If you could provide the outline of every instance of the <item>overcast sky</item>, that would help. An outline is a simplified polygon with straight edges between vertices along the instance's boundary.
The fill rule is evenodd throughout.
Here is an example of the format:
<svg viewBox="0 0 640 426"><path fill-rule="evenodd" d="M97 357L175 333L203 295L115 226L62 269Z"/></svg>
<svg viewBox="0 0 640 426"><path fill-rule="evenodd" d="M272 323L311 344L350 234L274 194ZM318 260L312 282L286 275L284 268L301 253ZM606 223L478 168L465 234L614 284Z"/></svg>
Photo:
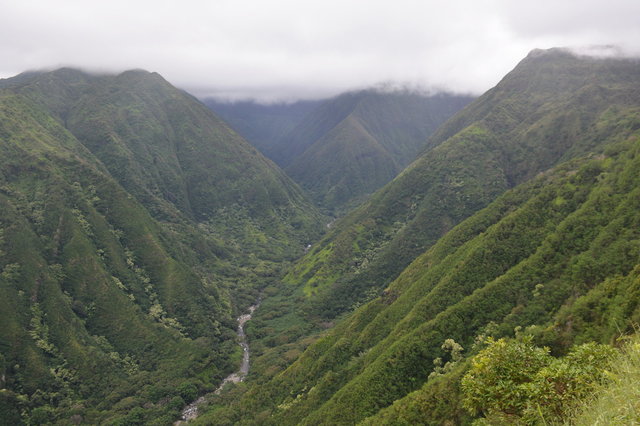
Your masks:
<svg viewBox="0 0 640 426"><path fill-rule="evenodd" d="M587 47L593 45L616 44L629 54L640 53L640 0L392 0L125 0L0 0L0 78L9 77L26 70L72 66L91 70L112 71L140 68L158 72L172 83L196 95L267 100L325 97L349 89L390 82L479 94L493 86L532 49L559 46Z"/></svg>

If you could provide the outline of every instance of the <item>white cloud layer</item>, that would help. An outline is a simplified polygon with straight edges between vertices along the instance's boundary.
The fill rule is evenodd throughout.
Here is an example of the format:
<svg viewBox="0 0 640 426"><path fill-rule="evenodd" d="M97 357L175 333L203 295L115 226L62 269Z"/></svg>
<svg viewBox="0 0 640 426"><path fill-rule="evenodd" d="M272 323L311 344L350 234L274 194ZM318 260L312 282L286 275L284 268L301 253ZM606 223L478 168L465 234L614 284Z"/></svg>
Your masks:
<svg viewBox="0 0 640 426"><path fill-rule="evenodd" d="M83 0L46 1L42 0L0 0L0 77L9 77L25 70L73 66L90 70L111 71L139 68L160 72L170 82L197 95L266 100L323 97L345 90L391 81L464 92L482 93L493 85L532 49L559 46L585 47L608 44L620 46L623 52L634 55L640 53L640 0L541 0L526 2L511 0L324 0L320 1L298 0Z"/></svg>

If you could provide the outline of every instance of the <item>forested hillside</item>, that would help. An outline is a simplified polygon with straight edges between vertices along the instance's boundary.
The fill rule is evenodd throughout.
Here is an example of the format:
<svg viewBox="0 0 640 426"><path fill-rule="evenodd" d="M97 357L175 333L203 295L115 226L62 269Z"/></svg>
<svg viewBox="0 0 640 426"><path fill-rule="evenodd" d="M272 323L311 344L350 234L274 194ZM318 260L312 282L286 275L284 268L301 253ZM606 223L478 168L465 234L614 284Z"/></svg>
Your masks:
<svg viewBox="0 0 640 426"><path fill-rule="evenodd" d="M288 244L280 245L288 236L308 232L313 226L313 220L306 216L312 210L297 186L282 172L193 97L173 87L157 74L140 71L129 71L116 76L95 77L73 69L63 69L50 73L45 73L18 85L15 90L42 104L87 148L95 155L121 185L147 207L156 218L172 223L178 215L194 221L214 223L216 229L243 221L248 234L243 242L251 246L258 245L260 240L272 239L269 244L261 245L265 252L285 251L292 247Z"/></svg>
<svg viewBox="0 0 640 426"><path fill-rule="evenodd" d="M59 422L63 423L168 424L175 420L182 407L203 391L213 389L225 375L234 370L241 354L236 342L234 315L244 306L255 302L260 289L277 275L281 263L301 253L305 245L321 232L320 215L288 177L192 97L172 87L158 75L136 70L115 76L96 76L69 69L46 73L33 73L2 81L0 95L0 300L3 325L0 329L1 418L11 424Z"/></svg>
<svg viewBox="0 0 640 426"><path fill-rule="evenodd" d="M72 69L26 73L0 82L0 423L11 424L172 424L186 404L207 393L194 424L506 424L586 423L613 410L626 420L638 421L635 405L619 402L640 389L630 379L638 375L638 338L621 337L637 332L640 310L640 60L580 56L563 49L534 50L493 88L446 121L469 98L372 91L350 92L312 107L281 111L277 118L246 127L262 133L264 143L287 157L278 159L303 188L200 102L154 73L138 70L115 75L95 75ZM352 212L334 222L321 240L329 220L310 202L339 213L394 176L419 153L417 159ZM222 379L235 370L250 346L251 367L248 379L214 393ZM246 307L261 302L246 327L249 346L237 346L236 319ZM244 106L258 118L267 111Z"/></svg>
<svg viewBox="0 0 640 426"><path fill-rule="evenodd" d="M428 138L441 124L471 101L472 97L447 94L427 95L406 91L380 91L372 89L347 93L326 101L312 112L282 141L280 150L287 155L281 162L288 174L307 190L320 207L336 213L341 214L360 203L370 194L391 180L421 152L433 146L427 143Z"/></svg>
<svg viewBox="0 0 640 426"><path fill-rule="evenodd" d="M640 83L640 65L634 60L585 58L560 50L534 51L496 87L446 124L436 136L447 140L425 155L363 207L336 225L336 229L306 257L329 269L340 259L344 268L324 275L310 263L298 263L297 275L289 275L292 285L307 285L307 295L326 294L319 307L329 314L343 311L344 302L356 299L364 292L357 280L364 268L353 255L365 250L366 236L375 243L385 242L397 257L392 272L370 280L381 292L369 292L370 300L338 322L283 370L274 372L246 388L237 388L213 403L210 414L202 418L203 423L280 424L467 424L475 417L492 416L515 423L526 420L524 408L531 401L518 401L515 409L478 403L491 388L481 389L473 404L464 393L463 376L484 366L468 359L477 353L494 363L491 354L520 344L541 362L537 365L566 366L582 358L607 360L610 353L595 346L574 346L587 342L614 343L620 334L632 332L640 317L637 293L640 252ZM561 419L564 411L551 409L558 399L569 405L576 394L570 389L594 389L588 380L607 380L604 371L584 362L573 370L541 370L540 375L559 385L540 394L536 423ZM526 343L492 345L491 339L515 337ZM516 382L499 396L518 400ZM544 350L525 345L548 346L551 356L567 355L555 362ZM429 186L426 195L416 194L423 184ZM354 268L352 281L340 278ZM405 257L410 264L406 268L396 262ZM398 227L392 235L384 225ZM318 277L316 286L308 279Z"/></svg>
<svg viewBox="0 0 640 426"><path fill-rule="evenodd" d="M319 106L324 101L320 100L299 101L288 103L271 103L263 104L252 101L223 101L205 97L202 102L267 157L279 164L284 153L280 142L304 120L306 116Z"/></svg>
<svg viewBox="0 0 640 426"><path fill-rule="evenodd" d="M442 126L429 143L436 148L425 153L398 176L347 217L334 225L331 230L287 275L288 283L302 287L315 313L321 317L332 318L383 289L416 257L427 249L454 226L488 204L506 190L533 177L558 163L599 148L604 141L617 136L618 129L601 129L599 123L609 115L624 115L638 106L640 74L636 61L579 57L558 48L547 51L534 51L499 83Z"/></svg>
<svg viewBox="0 0 640 426"><path fill-rule="evenodd" d="M320 208L335 215L341 215L361 202L370 194L391 180L423 150L430 148L427 139L444 122L471 101L473 97L443 93L431 95L405 90L368 89L350 92L322 101L301 101L290 104L261 105L247 102L224 103L208 100L204 101L212 110L219 114L266 155L284 168L291 177L307 190Z"/></svg>

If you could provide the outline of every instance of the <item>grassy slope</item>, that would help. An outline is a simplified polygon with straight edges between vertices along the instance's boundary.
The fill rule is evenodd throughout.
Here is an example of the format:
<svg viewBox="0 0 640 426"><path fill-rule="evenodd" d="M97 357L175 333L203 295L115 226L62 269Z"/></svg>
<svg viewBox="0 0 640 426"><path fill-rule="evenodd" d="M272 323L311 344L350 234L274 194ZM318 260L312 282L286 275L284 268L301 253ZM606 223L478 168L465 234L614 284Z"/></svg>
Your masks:
<svg viewBox="0 0 640 426"><path fill-rule="evenodd" d="M598 128L596 123L609 113L613 115L637 106L638 81L640 76L637 65L632 61L579 58L559 50L534 51L495 87L470 105L444 125L431 140L436 147L427 152L359 208L334 225L331 231L288 273L287 282L304 287L317 314L331 318L368 298L389 283L417 256L433 244L456 224L486 205L507 189L532 177L557 163L593 149L609 136Z"/></svg>
<svg viewBox="0 0 640 426"><path fill-rule="evenodd" d="M592 398L580 406L572 419L572 424L578 425L617 424L621 425L630 424L637 424L640 420L640 344L636 335L623 347L623 352L614 363L612 382L595 393ZM636 273L636 282L638 277Z"/></svg>

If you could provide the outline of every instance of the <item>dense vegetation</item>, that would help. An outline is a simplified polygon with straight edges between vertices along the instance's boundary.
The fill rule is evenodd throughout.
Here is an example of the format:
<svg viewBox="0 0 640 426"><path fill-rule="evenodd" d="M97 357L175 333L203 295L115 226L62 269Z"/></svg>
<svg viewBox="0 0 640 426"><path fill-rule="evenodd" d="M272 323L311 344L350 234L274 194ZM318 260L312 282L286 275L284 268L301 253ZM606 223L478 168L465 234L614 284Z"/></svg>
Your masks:
<svg viewBox="0 0 640 426"><path fill-rule="evenodd" d="M504 339L487 341L488 346L471 359L471 366L461 381L463 404L473 415L482 414L484 421L490 424L533 424L538 422L565 421L571 415L571 409L591 395L598 387L606 382L616 353L615 349L608 345L589 343L573 347L565 357L555 358L549 354L549 348L540 348L532 345L530 337L512 341Z"/></svg>
<svg viewBox="0 0 640 426"><path fill-rule="evenodd" d="M136 70L116 76L92 76L68 68L53 72L29 74L1 82L0 106L0 302L4 325L0 328L1 418L12 423L111 423L116 424L171 423L187 401L216 386L222 377L235 369L240 356L235 340L235 313L257 298L259 290L275 278L282 263L301 253L305 244L321 231L320 217L296 185L196 100L169 85L158 75Z"/></svg>
<svg viewBox="0 0 640 426"><path fill-rule="evenodd" d="M318 205L335 213L340 214L360 203L370 194L391 180L416 157L418 153L431 147L427 142L428 137L445 121L471 101L472 97L447 94L428 95L407 91L381 91L372 89L356 92L350 92L326 101L308 115L283 141L281 150L289 155L281 162L288 174L309 192Z"/></svg>
<svg viewBox="0 0 640 426"><path fill-rule="evenodd" d="M403 270L384 290L335 325L291 363L248 387L238 387L212 404L210 415L202 418L203 423L280 424L414 424L469 423L476 415L515 416L529 422L542 411L542 418L562 414L600 382L607 363L592 365L580 362L583 353L606 354L595 346L574 346L593 341L610 344L622 333L631 333L640 318L638 291L640 267L640 111L638 100L640 68L635 61L580 58L562 51L533 52L509 77L446 125L440 135L482 109L484 120L464 124L464 129L431 151L375 196L367 205L336 225L336 230L307 256L321 258L325 267L338 260L353 261L348 255L362 247L366 230L361 218L370 217L370 234L383 227L387 218L381 212L401 211L408 203L399 203L411 194L409 186L400 185L405 180L416 184L433 170L444 171L445 159L465 155L452 147L460 144L475 154L452 171L463 175L441 175L426 206L453 206L445 201L457 199L470 210L475 192L451 192L452 177L458 176L460 190L490 188L490 181L478 181L463 174L477 169L473 159L491 155L490 166L499 166L500 188L526 180L497 198L453 228ZM514 330L529 336L527 341L542 349L532 351L542 362L531 374L543 382L576 383L574 393L541 393L537 390L516 404L522 411L482 405L464 398L465 376L473 366L467 359L482 349L473 343L480 337L497 339L514 336ZM363 294L359 286L339 286L340 270L327 278L326 294ZM445 226L434 210L421 221L426 226L437 222L442 234L454 221ZM297 266L302 282L319 274L303 262ZM589 380L579 374L562 376L576 362L588 372ZM504 91L519 99L507 109ZM465 349L452 354L449 338ZM409 234L394 248L401 250L410 241ZM536 107L516 120L510 116L518 112ZM324 298L326 309L332 309L335 298ZM375 285L384 285L388 275L380 274ZM340 253L335 252L339 242L344 244ZM550 356L566 356L555 362Z"/></svg>
<svg viewBox="0 0 640 426"><path fill-rule="evenodd" d="M635 61L581 58L557 49L543 52L535 50L498 84L442 126L429 143L436 147L425 153L396 178L343 220L336 223L322 241L315 245L287 276L287 282L303 288L309 300L309 310L323 318L334 318L378 293L418 256L431 246L455 225L487 205L506 190L537 175L555 164L596 149L608 140L623 136L633 129L613 123L637 112L640 81L640 71Z"/></svg>
<svg viewBox="0 0 640 426"><path fill-rule="evenodd" d="M613 365L608 374L609 378L606 384L595 390L591 397L584 400L574 409L570 419L577 426L591 426L597 424L632 424L640 422L640 343L636 334L624 344L620 354L612 361Z"/></svg>
<svg viewBox="0 0 640 426"><path fill-rule="evenodd" d="M202 102L267 157L280 164L282 158L285 154L280 142L300 124L304 118L321 104L322 100L304 100L288 103L273 103L263 104L252 101L223 101L205 97Z"/></svg>
<svg viewBox="0 0 640 426"><path fill-rule="evenodd" d="M261 306L247 326L252 356L250 379L213 396L195 424L551 424L557 422L638 421L637 403L625 401L638 394L638 342L632 335L640 322L640 65L636 60L583 58L559 49L533 52L496 86L446 123L430 138L421 156L362 206L333 225L327 236L290 268L290 264L320 233L324 220L294 182L195 99L169 85L158 75L135 70L116 76L97 76L67 69L46 73L31 73L0 81L0 313L0 418L10 424L170 424L186 403L213 389L237 364L242 354L235 343L234 316L261 296ZM344 157L385 138L406 140L383 124L400 110L382 101L378 106L359 100L357 93L345 95L323 120L302 120L297 127L309 153L330 133L349 147Z"/></svg>
<svg viewBox="0 0 640 426"><path fill-rule="evenodd" d="M301 101L290 104L261 105L250 102L224 103L206 100L206 104L229 123L267 156L285 169L289 175L308 191L319 207L335 215L340 215L361 202L371 193L391 180L423 150L428 149L427 139L445 121L471 101L472 97L447 94L428 95L410 91L370 89L345 93L323 101Z"/></svg>

